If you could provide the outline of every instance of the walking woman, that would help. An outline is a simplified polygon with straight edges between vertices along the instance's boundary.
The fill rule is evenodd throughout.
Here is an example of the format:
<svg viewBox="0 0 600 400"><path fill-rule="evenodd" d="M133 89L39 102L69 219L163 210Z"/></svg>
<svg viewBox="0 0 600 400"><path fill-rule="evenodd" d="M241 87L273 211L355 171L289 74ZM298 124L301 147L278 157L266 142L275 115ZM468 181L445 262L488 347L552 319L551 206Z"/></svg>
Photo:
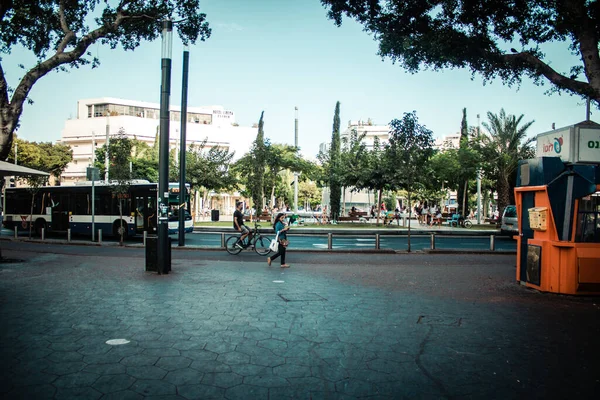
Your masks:
<svg viewBox="0 0 600 400"><path fill-rule="evenodd" d="M289 243L287 239L286 232L290 229L284 224L286 213L279 213L276 217L274 225L275 232L279 234L278 239L279 242L278 251L273 257L268 257L267 262L270 267L272 261L280 257L281 268L287 268L291 267L287 264L285 262L286 249Z"/></svg>

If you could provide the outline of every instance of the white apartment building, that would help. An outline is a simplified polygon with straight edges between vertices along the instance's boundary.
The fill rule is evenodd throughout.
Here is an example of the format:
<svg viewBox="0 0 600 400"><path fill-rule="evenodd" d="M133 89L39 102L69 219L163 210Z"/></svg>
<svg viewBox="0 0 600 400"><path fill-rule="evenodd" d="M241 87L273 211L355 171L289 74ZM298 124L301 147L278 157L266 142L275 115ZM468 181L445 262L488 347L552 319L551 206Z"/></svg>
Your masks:
<svg viewBox="0 0 600 400"><path fill-rule="evenodd" d="M116 137L121 129L127 137L137 139L152 145L158 136L160 120L160 104L125 99L103 97L78 100L77 117L66 121L59 142L70 146L73 151L73 159L61 176L61 185L72 185L76 182L86 180L86 168L91 165L94 154L94 148L98 148L106 143L107 138ZM237 126L234 111L227 110L220 106L211 106L207 107L187 107L186 144L187 149L194 144L198 145L206 140L206 149L216 146L235 151L235 158L239 158L248 151L257 134L257 128ZM170 148L179 150L181 118L181 108L177 106L170 106L170 128L169 136ZM227 215L234 207L235 201L239 198L239 194L230 194L223 193L214 195L218 201L212 203L209 207L219 209ZM197 201L194 208L200 209L205 206Z"/></svg>
<svg viewBox="0 0 600 400"><path fill-rule="evenodd" d="M66 121L59 142L70 146L73 150L73 161L68 165L61 178L61 184L68 185L85 179L86 169L91 164L93 156L92 142L96 148L105 144L107 138L116 137L121 129L128 138L135 138L152 145L159 131L159 104L107 97L78 100L77 117ZM186 145L199 144L207 139L207 148L217 146L227 148L235 152L237 158L241 157L250 147L257 134L257 128L236 126L234 112L217 105L208 107L187 107ZM181 108L177 106L170 106L170 148L179 148Z"/></svg>

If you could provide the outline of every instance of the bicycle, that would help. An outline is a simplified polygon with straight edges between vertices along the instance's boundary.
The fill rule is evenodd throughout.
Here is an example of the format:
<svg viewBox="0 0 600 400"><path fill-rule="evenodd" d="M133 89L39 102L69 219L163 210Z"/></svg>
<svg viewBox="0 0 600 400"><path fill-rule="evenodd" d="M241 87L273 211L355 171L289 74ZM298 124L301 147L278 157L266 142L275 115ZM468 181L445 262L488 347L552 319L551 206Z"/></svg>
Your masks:
<svg viewBox="0 0 600 400"><path fill-rule="evenodd" d="M272 239L259 233L260 226L255 222L254 228L248 236L241 243L243 248L236 246L242 234L236 234L228 237L225 243L225 248L228 253L232 255L237 255L243 250L249 247L253 248L256 253L263 256L268 255L271 251L269 247L271 243ZM247 239L251 236L250 240Z"/></svg>

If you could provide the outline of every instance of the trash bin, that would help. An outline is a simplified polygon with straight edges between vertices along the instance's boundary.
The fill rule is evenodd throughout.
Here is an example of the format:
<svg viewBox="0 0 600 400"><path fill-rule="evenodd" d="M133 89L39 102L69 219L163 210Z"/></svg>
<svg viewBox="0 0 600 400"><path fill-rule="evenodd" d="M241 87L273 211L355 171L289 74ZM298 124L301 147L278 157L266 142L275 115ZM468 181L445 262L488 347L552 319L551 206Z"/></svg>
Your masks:
<svg viewBox="0 0 600 400"><path fill-rule="evenodd" d="M145 252L146 258L146 271L154 272L158 272L158 236L154 235L146 237L146 248ZM167 236L168 246L166 257L166 262L165 269L164 273L168 273L171 269L171 256L172 238Z"/></svg>
<svg viewBox="0 0 600 400"><path fill-rule="evenodd" d="M158 256L157 252L158 246L158 237L154 235L152 236L146 236L145 258L146 256L146 271L154 272L158 272L158 262L157 260Z"/></svg>
<svg viewBox="0 0 600 400"><path fill-rule="evenodd" d="M219 220L219 211L218 209L215 209L211 210L211 221L216 222L220 221Z"/></svg>

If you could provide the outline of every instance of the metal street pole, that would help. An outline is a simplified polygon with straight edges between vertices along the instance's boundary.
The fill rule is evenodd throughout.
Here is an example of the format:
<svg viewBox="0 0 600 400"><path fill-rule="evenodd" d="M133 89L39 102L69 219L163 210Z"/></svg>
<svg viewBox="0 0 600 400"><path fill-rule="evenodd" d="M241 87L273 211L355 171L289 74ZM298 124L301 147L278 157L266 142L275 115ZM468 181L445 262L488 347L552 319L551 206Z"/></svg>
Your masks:
<svg viewBox="0 0 600 400"><path fill-rule="evenodd" d="M109 178L109 144L110 138L109 140L110 132L109 116L107 113L106 132L106 136L105 143L106 147L105 160L105 183L108 184Z"/></svg>
<svg viewBox="0 0 600 400"><path fill-rule="evenodd" d="M179 165L180 169L179 194L179 228L178 232L179 246L185 246L185 208L187 193L185 185L186 175L186 139L187 117L187 104L188 82L189 58L189 52L186 47L183 53L182 91L181 111L180 142L180 161Z"/></svg>
<svg viewBox="0 0 600 400"><path fill-rule="evenodd" d="M92 242L95 242L95 179L94 172L92 172L92 199L91 203L92 211ZM91 167L94 168L95 158L95 131L92 131L92 148L91 163Z"/></svg>
<svg viewBox="0 0 600 400"><path fill-rule="evenodd" d="M166 20L162 22L162 43L161 66L162 73L161 88L160 113L159 165L158 209L157 211L158 223L158 237L157 260L158 274L167 274L170 268L170 258L168 230L168 212L169 188L168 184L169 160L169 105L171 84L172 32L173 24L171 20Z"/></svg>
<svg viewBox="0 0 600 400"><path fill-rule="evenodd" d="M478 169L477 172L477 224L481 224L482 205L481 202L481 169ZM477 133L478 138L479 140L480 132L480 116L481 115L477 114L477 124L478 122Z"/></svg>
<svg viewBox="0 0 600 400"><path fill-rule="evenodd" d="M294 210L297 214L298 210L298 173L294 171ZM295 110L295 144L296 150L298 147L298 108L296 105Z"/></svg>

